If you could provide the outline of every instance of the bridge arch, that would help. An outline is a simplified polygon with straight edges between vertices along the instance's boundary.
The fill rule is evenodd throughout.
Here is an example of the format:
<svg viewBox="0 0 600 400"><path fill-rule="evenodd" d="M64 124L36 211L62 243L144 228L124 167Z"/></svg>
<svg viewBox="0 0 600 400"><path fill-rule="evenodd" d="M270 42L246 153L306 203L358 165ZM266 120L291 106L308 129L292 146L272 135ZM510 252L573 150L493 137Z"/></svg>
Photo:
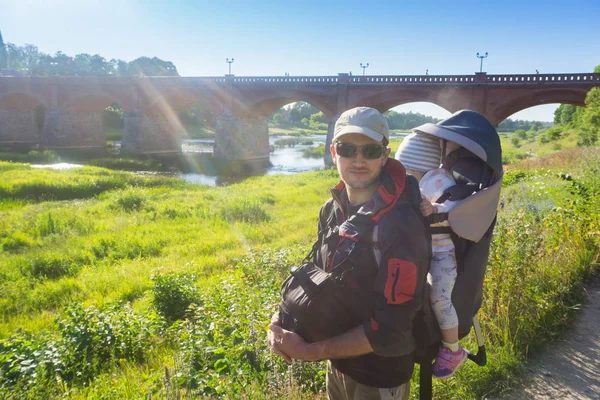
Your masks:
<svg viewBox="0 0 600 400"><path fill-rule="evenodd" d="M0 96L0 145L15 146L22 146L25 148L29 148L38 144L44 128L47 105L43 99L32 94L16 92L13 92Z"/></svg>
<svg viewBox="0 0 600 400"><path fill-rule="evenodd" d="M157 90L145 93L145 94L149 100L148 105L141 110L150 114L158 114L173 113L177 114L184 111L190 106L197 103L208 103L208 96L212 96L213 94L207 95L203 95L192 90L188 90L181 88L163 89Z"/></svg>
<svg viewBox="0 0 600 400"><path fill-rule="evenodd" d="M544 90L542 89L529 94L509 99L486 113L493 124L497 125L504 120L514 114L525 109L535 106L554 103L567 104L571 104L579 106L585 106L585 99L587 94L587 90L569 89L558 89Z"/></svg>
<svg viewBox="0 0 600 400"><path fill-rule="evenodd" d="M375 108L383 113L393 108L404 104L416 102L425 102L434 104L449 112L455 111L452 106L453 90L444 88L440 90L440 88L398 87L392 87L392 88L374 93L362 98L355 99L351 104L349 108L357 106L366 106Z"/></svg>
<svg viewBox="0 0 600 400"><path fill-rule="evenodd" d="M450 112L439 105L429 102L411 102L395 106L386 111L385 115L391 131L410 131L415 127L423 124L429 122L433 123L451 116ZM406 115L397 115L393 114L396 113ZM388 112L393 111L394 113Z"/></svg>
<svg viewBox="0 0 600 400"><path fill-rule="evenodd" d="M325 114L328 118L332 118L336 112L336 103L330 98L322 98L313 94L307 94L295 91L274 93L272 95L263 97L256 100L247 107L247 113L251 115L259 116L267 118L280 108L288 104L302 101L311 104Z"/></svg>
<svg viewBox="0 0 600 400"><path fill-rule="evenodd" d="M117 103L127 110L130 106L129 103L118 98L107 94L86 94L74 97L67 103L63 109L68 112L78 112L101 113L112 104Z"/></svg>

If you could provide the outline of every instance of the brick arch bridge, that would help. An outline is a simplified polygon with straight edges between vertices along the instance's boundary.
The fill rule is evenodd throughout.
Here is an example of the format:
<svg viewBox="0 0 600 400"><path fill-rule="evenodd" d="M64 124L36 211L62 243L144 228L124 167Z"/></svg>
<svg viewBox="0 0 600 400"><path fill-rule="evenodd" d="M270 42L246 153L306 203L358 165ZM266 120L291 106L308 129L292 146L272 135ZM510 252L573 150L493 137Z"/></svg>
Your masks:
<svg viewBox="0 0 600 400"><path fill-rule="evenodd" d="M306 101L321 110L329 119L328 144L331 139L333 125L341 112L356 106L371 106L383 112L398 105L413 102L431 102L451 112L463 109L471 109L482 113L495 125L516 112L534 106L551 103L565 103L583 106L587 92L594 87L600 86L600 73L573 73L522 75L492 75L477 73L473 75L381 76L350 76L346 74L324 77L237 77L233 76L197 78L191 77L137 77L127 78L105 77L0 77L0 146L14 145L47 148L104 148L106 144L102 115L106 107L114 102L120 104L126 112L122 148L124 153L143 154L180 152L185 132L178 118L179 113L192 104L200 104L211 109L216 116L217 128L214 151L215 157L227 160L267 159L269 155L267 117L283 105L297 101Z"/></svg>

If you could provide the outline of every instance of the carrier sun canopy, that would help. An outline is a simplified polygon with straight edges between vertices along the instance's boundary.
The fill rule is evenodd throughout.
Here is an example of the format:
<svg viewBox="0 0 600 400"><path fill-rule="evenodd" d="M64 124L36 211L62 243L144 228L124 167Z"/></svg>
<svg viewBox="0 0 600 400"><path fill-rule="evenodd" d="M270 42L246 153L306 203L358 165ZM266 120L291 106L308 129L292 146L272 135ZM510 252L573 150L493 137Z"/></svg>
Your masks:
<svg viewBox="0 0 600 400"><path fill-rule="evenodd" d="M502 162L502 154L500 140L497 132L493 125L481 114L470 110L461 110L446 119L435 124L427 123L413 129L415 132L428 134L455 144L468 150L487 164L493 171L493 180L489 186L460 201L449 213L448 221L453 231L460 236L475 242L479 241L488 229L496 216L498 206L503 175Z"/></svg>

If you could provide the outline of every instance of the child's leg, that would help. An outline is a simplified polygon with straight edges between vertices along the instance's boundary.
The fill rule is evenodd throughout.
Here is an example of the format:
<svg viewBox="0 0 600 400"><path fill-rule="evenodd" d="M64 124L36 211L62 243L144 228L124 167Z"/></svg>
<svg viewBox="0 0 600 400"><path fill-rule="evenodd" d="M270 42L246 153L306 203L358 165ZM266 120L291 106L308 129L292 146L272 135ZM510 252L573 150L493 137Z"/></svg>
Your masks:
<svg viewBox="0 0 600 400"><path fill-rule="evenodd" d="M442 345L439 350L433 369L433 376L440 378L450 378L458 368L466 359L467 355L464 349L460 345L458 339L458 320L456 312L452 304L451 297L457 274L454 250L439 252L435 252L435 248L428 278L432 286L430 300L443 336Z"/></svg>
<svg viewBox="0 0 600 400"><path fill-rule="evenodd" d="M441 330L444 342L453 343L458 341L458 318L451 299L452 292L457 275L457 269L454 250L442 252L434 252L430 269L430 281L432 288L430 295L430 302Z"/></svg>

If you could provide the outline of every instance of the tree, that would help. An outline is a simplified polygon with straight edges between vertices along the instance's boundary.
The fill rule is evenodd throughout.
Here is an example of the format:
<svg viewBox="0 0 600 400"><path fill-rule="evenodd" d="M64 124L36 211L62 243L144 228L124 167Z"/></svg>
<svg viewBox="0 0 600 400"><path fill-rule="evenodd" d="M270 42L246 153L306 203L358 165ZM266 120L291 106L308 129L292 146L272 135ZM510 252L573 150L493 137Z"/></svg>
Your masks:
<svg viewBox="0 0 600 400"><path fill-rule="evenodd" d="M156 57L151 58L145 57L140 57L128 63L127 72L128 75L161 76L179 76L176 68L172 62L162 60Z"/></svg>
<svg viewBox="0 0 600 400"><path fill-rule="evenodd" d="M26 76L128 76L135 75L158 76L179 76L176 68L172 62L162 60L156 57L151 58L141 57L129 63L122 60L112 59L108 61L98 54L92 55L84 53L78 54L73 58L59 51L53 56L40 52L36 46L28 44L20 46L9 43L5 46L7 51L8 67L17 71Z"/></svg>
<svg viewBox="0 0 600 400"><path fill-rule="evenodd" d="M320 111L316 113L311 115L310 120L311 124L320 123L328 124L328 119L324 114L324 113Z"/></svg>
<svg viewBox="0 0 600 400"><path fill-rule="evenodd" d="M297 108L292 108L290 111L289 118L291 123L298 123L300 122L302 118L300 112Z"/></svg>
<svg viewBox="0 0 600 400"><path fill-rule="evenodd" d="M0 69L7 68L8 68L8 53L2 37L1 30L0 33Z"/></svg>
<svg viewBox="0 0 600 400"><path fill-rule="evenodd" d="M527 133L526 131L522 129L519 129L514 132L516 136L520 139L525 140L527 137Z"/></svg>
<svg viewBox="0 0 600 400"><path fill-rule="evenodd" d="M589 146L591 145L595 145L600 134L600 88L596 87L591 89L587 95L585 100L586 106L582 116L582 123L581 130L579 134L580 138L580 144Z"/></svg>
<svg viewBox="0 0 600 400"><path fill-rule="evenodd" d="M408 112L410 113L399 113L393 110L390 110L383 114L388 123L389 128L393 130L395 129L402 130L409 130L425 123L435 123L439 121L438 119L418 113Z"/></svg>
<svg viewBox="0 0 600 400"><path fill-rule="evenodd" d="M574 114L577 108L575 105L567 104L562 104L554 111L554 125L566 125L572 122L573 118L573 114Z"/></svg>

